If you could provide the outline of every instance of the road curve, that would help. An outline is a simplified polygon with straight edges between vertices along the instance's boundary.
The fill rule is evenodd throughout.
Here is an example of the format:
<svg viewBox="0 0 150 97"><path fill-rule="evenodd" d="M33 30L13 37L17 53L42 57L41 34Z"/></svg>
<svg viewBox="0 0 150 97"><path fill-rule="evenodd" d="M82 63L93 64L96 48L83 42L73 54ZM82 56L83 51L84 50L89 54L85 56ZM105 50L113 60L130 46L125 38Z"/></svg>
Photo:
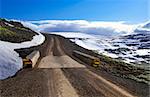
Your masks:
<svg viewBox="0 0 150 97"><path fill-rule="evenodd" d="M18 73L15 77L11 78L5 80L0 82L1 84L0 93L1 97L136 97L118 86L108 81L99 75L96 74L88 69L85 65L81 64L70 57L66 52L68 48L65 48L60 39L56 36L47 36L47 41L43 48L41 53L42 57L35 68L29 69L24 69L19 72Z"/></svg>
<svg viewBox="0 0 150 97"><path fill-rule="evenodd" d="M62 84L68 83L69 85L62 88L63 87L57 87L57 89L55 90L64 89L63 91L67 91L73 95L71 97L76 97L78 93L78 96L81 97L135 97L126 91L106 80L100 76L94 73L89 70L83 65L77 62L67 55L65 53L64 47L61 46L63 46L60 42L59 38L55 37L51 39L55 42L51 44L53 49L49 52L51 55L44 57L41 61L38 67L39 68L50 68L54 70L56 74L54 74L56 78L57 76L58 71L61 72L61 78L62 76L65 80L66 81ZM61 93L62 95L67 94L67 92L64 92L66 93ZM68 97L70 96L59 96L62 97ZM56 81L55 83L59 84L60 83ZM51 91L51 89L48 90ZM66 47L65 49L67 49Z"/></svg>

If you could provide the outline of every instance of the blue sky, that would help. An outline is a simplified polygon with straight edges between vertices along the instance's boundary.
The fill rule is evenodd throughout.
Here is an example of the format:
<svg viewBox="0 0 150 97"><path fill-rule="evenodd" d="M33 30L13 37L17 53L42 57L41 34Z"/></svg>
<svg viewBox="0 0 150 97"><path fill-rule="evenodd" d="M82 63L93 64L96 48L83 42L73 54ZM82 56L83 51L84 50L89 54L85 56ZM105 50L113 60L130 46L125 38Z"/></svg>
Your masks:
<svg viewBox="0 0 150 97"><path fill-rule="evenodd" d="M150 4L149 0L1 0L1 11L0 11L2 19L3 18L15 19L24 20L79 20L98 21L125 21L133 23L138 22L144 22L150 19L150 14L148 6Z"/></svg>

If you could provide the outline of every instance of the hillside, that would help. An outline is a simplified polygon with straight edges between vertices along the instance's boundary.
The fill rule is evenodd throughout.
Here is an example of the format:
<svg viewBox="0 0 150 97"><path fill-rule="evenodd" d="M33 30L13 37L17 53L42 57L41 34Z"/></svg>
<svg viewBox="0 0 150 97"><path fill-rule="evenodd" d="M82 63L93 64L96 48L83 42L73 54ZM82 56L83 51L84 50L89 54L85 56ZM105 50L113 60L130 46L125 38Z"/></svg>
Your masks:
<svg viewBox="0 0 150 97"><path fill-rule="evenodd" d="M23 62L22 64L22 59L17 52L13 51L16 49L25 48L36 46L42 44L44 42L45 38L41 33L35 32L28 28L23 26L21 23L13 21L6 20L4 19L0 19L0 80L3 79L5 79L16 74L16 72L22 68Z"/></svg>
<svg viewBox="0 0 150 97"><path fill-rule="evenodd" d="M37 35L37 33L26 27L24 27L21 23L13 21L9 21L4 19L0 19L0 40L5 41L16 43L25 42L23 41L28 41L32 40L34 35Z"/></svg>
<svg viewBox="0 0 150 97"><path fill-rule="evenodd" d="M72 65L71 61L67 60L69 59L63 56L70 56L74 60L86 66L90 70L96 74L100 75L116 84L117 85L122 87L129 91L133 92L136 95L141 95L137 97L147 97L148 93L146 92L148 89L148 84L145 83L140 81L145 73L147 72L142 69L131 66L122 62L123 63L114 60L105 56L101 56L97 54L90 50L83 48L82 47L77 45L73 42L66 38L60 36L44 34L46 38L46 41L40 46L36 46L29 48L21 49L17 49L17 51L21 56L25 56L29 54L31 52L35 50L39 50L41 52L41 56L39 60L34 69L29 68L19 71L17 75L16 76L9 79L4 80L2 83L4 88L3 91L3 95L11 95L11 94L20 96L21 94L28 95L35 95L35 94L39 95L43 97L47 97L45 92L40 93L41 88L43 89L42 90L46 91L45 87L47 87L47 83L48 80L51 80L55 83L51 83L53 84L58 83L53 79L57 77L51 70L55 70L56 69L51 66L68 66ZM92 78L89 78L90 74L87 72L83 73L85 69L83 67L83 72L81 72L82 70L78 68L68 68L66 67L62 69L64 74L69 80L73 86L78 91L79 95L83 95L85 92L85 96L80 96L83 97L101 97L99 96L100 92L94 92L97 91L93 86L98 85L96 86L101 86L98 84L101 84L99 80L95 84L95 79L93 75ZM75 50L95 56L99 57L102 63L101 66L97 68L91 67L90 63L87 63L74 56L72 53ZM141 82L139 82L131 79L128 77L138 77L138 75L140 75L138 80ZM56 89L52 85L48 86L51 89ZM94 82L91 84L87 83L87 79L89 83L90 82ZM47 66L43 68L38 66ZM4 91L7 87L8 91ZM77 76L74 75L74 73L77 73ZM27 88L31 88L32 91L31 91ZM110 96L102 96L105 97L112 97ZM61 79L60 76L57 78ZM86 96L86 95L90 95L91 96ZM63 62L67 62L66 64ZM57 91L58 87L55 91ZM85 90L84 92L81 90ZM76 67L76 64L72 64L75 65ZM52 51L53 53L50 52ZM46 75L48 74L49 76ZM94 91L91 90L96 90Z"/></svg>

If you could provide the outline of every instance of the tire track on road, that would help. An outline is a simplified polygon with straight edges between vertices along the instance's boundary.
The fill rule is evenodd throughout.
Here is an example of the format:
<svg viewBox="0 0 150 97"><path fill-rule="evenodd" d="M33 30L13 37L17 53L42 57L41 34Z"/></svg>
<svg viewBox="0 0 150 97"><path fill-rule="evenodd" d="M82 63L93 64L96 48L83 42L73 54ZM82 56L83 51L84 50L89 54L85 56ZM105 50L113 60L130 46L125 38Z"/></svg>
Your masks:
<svg viewBox="0 0 150 97"><path fill-rule="evenodd" d="M81 97L137 97L132 95L131 94L112 83L106 80L100 76L92 72L87 69L63 69L63 71L65 75L71 83L76 90L79 95L81 95Z"/></svg>
<svg viewBox="0 0 150 97"><path fill-rule="evenodd" d="M109 82L100 76L92 72L85 68L78 67L79 63L71 58L70 56L66 55L65 50L67 53L67 47L65 48L63 44L61 44L60 38L55 36L47 36L47 40L40 50L41 50L42 54L42 59L38 61L40 61L40 63L37 68L24 69L15 76L2 82L2 96L6 97L13 97L11 96L18 97L133 97L132 95L115 85ZM48 67L44 68L40 68L40 66L50 66L52 65L56 66L55 62L60 64L56 64L58 65L62 65L58 68L50 68ZM72 69L68 69L69 65Z"/></svg>

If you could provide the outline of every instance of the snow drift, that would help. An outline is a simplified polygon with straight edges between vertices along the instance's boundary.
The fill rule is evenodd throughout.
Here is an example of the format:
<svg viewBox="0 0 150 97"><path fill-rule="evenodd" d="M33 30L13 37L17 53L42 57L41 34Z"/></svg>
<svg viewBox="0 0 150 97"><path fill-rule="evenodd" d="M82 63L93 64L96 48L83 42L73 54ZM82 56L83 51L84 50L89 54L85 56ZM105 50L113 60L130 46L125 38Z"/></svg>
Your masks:
<svg viewBox="0 0 150 97"><path fill-rule="evenodd" d="M13 43L2 41L0 41L0 79L4 79L9 77L15 75L16 72L22 68L23 62L22 64L22 60L19 56L19 54L14 51L14 49L25 48L33 46L36 46L42 44L44 42L45 38L42 34L39 33L39 35L35 35L31 41L28 41L20 43Z"/></svg>

